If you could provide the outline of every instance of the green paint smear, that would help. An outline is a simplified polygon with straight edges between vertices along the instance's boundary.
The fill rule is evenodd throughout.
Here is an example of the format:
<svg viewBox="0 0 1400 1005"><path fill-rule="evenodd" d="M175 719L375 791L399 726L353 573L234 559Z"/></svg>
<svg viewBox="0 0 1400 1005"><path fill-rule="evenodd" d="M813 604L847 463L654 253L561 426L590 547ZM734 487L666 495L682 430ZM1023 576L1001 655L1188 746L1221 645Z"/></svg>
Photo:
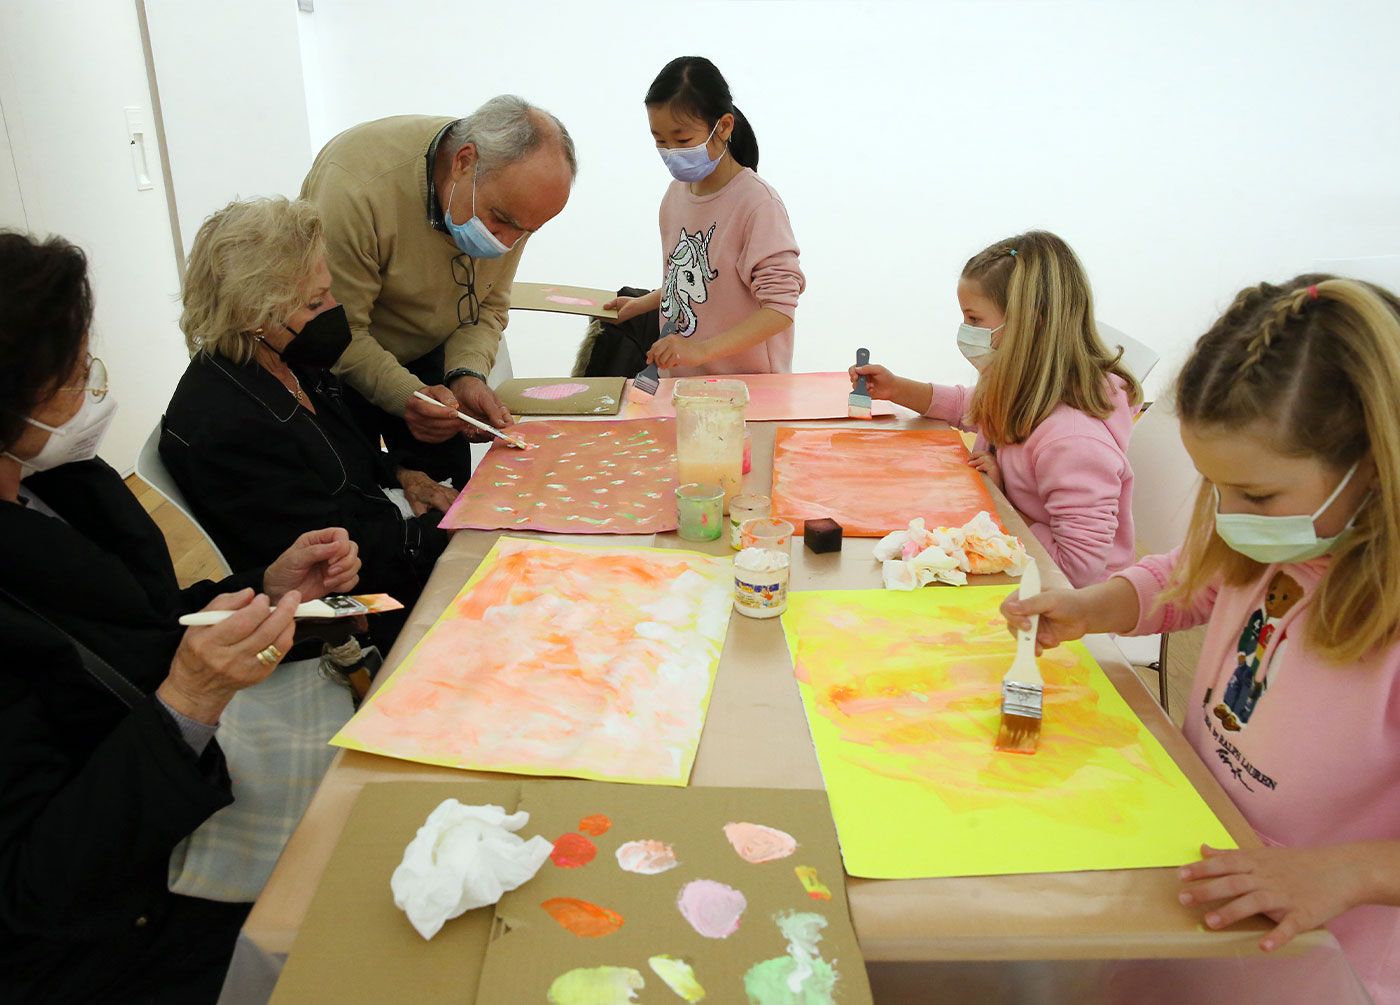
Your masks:
<svg viewBox="0 0 1400 1005"><path fill-rule="evenodd" d="M579 968L566 972L554 980L547 991L547 1000L553 1005L628 1005L636 1000L633 992L644 988L644 980L640 972L632 968L603 966L594 968Z"/></svg>
<svg viewBox="0 0 1400 1005"><path fill-rule="evenodd" d="M696 1003L704 1000L705 992L695 977L692 967L685 961L666 954L650 957L648 962L651 968L674 993L688 1003Z"/></svg>
<svg viewBox="0 0 1400 1005"><path fill-rule="evenodd" d="M790 955L759 962L749 969L744 978L744 987L750 1005L834 1005L835 971L826 961L818 958L810 961L812 972L799 992L790 990L788 979L797 970L797 962Z"/></svg>
<svg viewBox="0 0 1400 1005"><path fill-rule="evenodd" d="M611 518L603 519L596 519L584 516L579 518L586 523L597 526L602 526L611 522Z"/></svg>

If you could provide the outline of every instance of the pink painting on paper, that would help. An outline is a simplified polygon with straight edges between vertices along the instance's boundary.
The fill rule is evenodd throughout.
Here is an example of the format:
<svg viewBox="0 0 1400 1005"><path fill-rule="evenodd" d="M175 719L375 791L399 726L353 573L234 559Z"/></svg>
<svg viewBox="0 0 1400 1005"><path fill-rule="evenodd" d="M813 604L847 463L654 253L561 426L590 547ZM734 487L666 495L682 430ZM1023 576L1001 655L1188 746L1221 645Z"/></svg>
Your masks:
<svg viewBox="0 0 1400 1005"><path fill-rule="evenodd" d="M520 392L523 397L535 400L557 401L589 391L589 385L575 382L566 382L557 384L539 385L526 388Z"/></svg>
<svg viewBox="0 0 1400 1005"><path fill-rule="evenodd" d="M686 785L694 761L732 608L732 573L729 560L680 550L566 544L502 537L430 630L332 742L353 749L445 766L651 784ZM575 834L568 861L580 865L596 848Z"/></svg>
<svg viewBox="0 0 1400 1005"><path fill-rule="evenodd" d="M762 374L705 378L742 381L748 387L749 397L745 418L751 421L787 421L809 419L849 418L848 398L853 388L847 373L834 373ZM676 378L662 378L656 395L648 396L628 390L620 414L622 418L667 417L675 415L672 398ZM872 415L876 417L894 416L897 410L889 402L877 401L872 405Z"/></svg>
<svg viewBox="0 0 1400 1005"><path fill-rule="evenodd" d="M675 422L671 419L651 418L634 420L553 420L523 423L512 427L512 433L537 449L522 451L494 444L439 526L445 529L524 530L577 534L651 534L673 530L678 526L674 495L677 482Z"/></svg>

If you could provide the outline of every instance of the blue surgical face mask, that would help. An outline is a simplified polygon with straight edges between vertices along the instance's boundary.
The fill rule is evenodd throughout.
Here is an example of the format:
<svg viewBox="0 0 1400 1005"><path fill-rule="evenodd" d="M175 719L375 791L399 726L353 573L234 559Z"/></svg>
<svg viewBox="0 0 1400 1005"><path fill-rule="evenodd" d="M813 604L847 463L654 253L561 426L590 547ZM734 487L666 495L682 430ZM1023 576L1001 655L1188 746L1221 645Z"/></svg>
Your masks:
<svg viewBox="0 0 1400 1005"><path fill-rule="evenodd" d="M990 363L995 352L992 342L992 336L1004 327L1004 323L992 329L960 324L957 336L957 346L964 356L979 372Z"/></svg>
<svg viewBox="0 0 1400 1005"><path fill-rule="evenodd" d="M728 151L728 145L718 158L710 159L707 148L718 126L718 121L705 141L698 146L672 149L658 148L658 152L666 166L675 179L683 182L692 183L702 180L713 172Z"/></svg>
<svg viewBox="0 0 1400 1005"><path fill-rule="evenodd" d="M1306 561L1328 553L1349 533L1361 508L1366 504L1364 500L1340 533L1326 538L1318 537L1314 523L1337 499L1357 470L1359 462L1352 466L1334 491L1313 514L1274 516L1243 513L1219 513L1219 491L1215 490L1217 511L1215 519L1217 535L1233 550L1257 562L1268 564Z"/></svg>
<svg viewBox="0 0 1400 1005"><path fill-rule="evenodd" d="M474 170L472 185L472 217L464 223L459 224L452 221L450 212L452 197L455 192L455 180L449 191L449 195L444 212L444 223L455 244L462 252L475 259L495 259L511 250L494 236L476 214L475 189L478 170Z"/></svg>

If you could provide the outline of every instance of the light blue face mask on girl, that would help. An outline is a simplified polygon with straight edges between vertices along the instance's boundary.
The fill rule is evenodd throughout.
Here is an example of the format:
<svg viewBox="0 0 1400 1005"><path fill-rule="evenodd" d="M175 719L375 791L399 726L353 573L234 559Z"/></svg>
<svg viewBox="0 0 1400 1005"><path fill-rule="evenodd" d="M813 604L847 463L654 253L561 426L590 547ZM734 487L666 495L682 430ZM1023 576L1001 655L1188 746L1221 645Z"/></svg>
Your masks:
<svg viewBox="0 0 1400 1005"><path fill-rule="evenodd" d="M958 348L967 360L980 372L990 363L995 352L992 343L992 336L1004 327L1004 323L993 329L978 327L964 323L959 326L957 337Z"/></svg>
<svg viewBox="0 0 1400 1005"><path fill-rule="evenodd" d="M713 160L709 158L707 147L719 125L717 121L715 126L704 142L695 147L668 149L658 147L658 152L666 166L674 178L680 181L690 183L702 180L713 172L728 151L728 145L719 157Z"/></svg>
<svg viewBox="0 0 1400 1005"><path fill-rule="evenodd" d="M455 192L455 180L449 191L449 195L444 213L444 223L455 244L462 252L475 259L495 259L507 253L510 249L495 237L476 214L475 193L476 179L478 171L474 170L472 185L472 217L464 223L459 224L452 221L450 211L452 197Z"/></svg>
<svg viewBox="0 0 1400 1005"><path fill-rule="evenodd" d="M1360 505L1340 533L1324 538L1317 537L1314 522L1331 506L1348 484L1358 468L1358 461L1350 469L1332 493L1312 515L1271 516L1243 513L1219 513L1220 499L1218 489L1214 489L1217 509L1215 520L1217 533L1231 549L1257 562L1268 564L1306 561L1329 553L1341 539L1349 533L1365 500Z"/></svg>

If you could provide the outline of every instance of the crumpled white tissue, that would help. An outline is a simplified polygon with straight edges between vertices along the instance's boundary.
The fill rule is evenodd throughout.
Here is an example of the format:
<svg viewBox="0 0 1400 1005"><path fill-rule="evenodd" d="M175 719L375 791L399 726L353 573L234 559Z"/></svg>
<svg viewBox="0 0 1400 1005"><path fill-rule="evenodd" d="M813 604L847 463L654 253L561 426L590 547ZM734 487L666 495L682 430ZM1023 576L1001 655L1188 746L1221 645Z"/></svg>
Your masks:
<svg viewBox="0 0 1400 1005"><path fill-rule="evenodd" d="M1027 552L1019 539L1000 530L987 511L983 511L961 528L940 527L929 529L922 518L913 520L907 530L894 532L881 539L874 548L874 558L882 563L882 577L885 588L911 591L937 581L959 586L967 584L967 574L987 574L1003 572L1019 577L1027 563Z"/></svg>
<svg viewBox="0 0 1400 1005"><path fill-rule="evenodd" d="M447 921L475 908L497 903L504 893L517 888L533 877L553 850L553 843L540 835L524 841L516 832L528 823L529 813L524 810L510 815L497 805L467 806L450 797L436 807L405 849L403 860L391 876L390 884L395 902L423 938L431 939Z"/></svg>

